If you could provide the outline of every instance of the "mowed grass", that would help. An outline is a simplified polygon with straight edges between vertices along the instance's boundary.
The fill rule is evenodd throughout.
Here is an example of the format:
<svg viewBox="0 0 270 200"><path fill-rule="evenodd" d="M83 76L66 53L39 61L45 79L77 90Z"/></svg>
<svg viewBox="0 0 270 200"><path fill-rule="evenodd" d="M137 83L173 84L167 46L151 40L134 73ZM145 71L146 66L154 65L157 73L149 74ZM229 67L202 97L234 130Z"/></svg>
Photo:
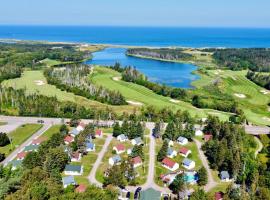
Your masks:
<svg viewBox="0 0 270 200"><path fill-rule="evenodd" d="M51 138L52 135L60 132L60 129L61 125L55 125L51 126L47 131L43 132L45 133L41 136L47 139Z"/></svg>
<svg viewBox="0 0 270 200"><path fill-rule="evenodd" d="M263 125L270 125L270 113L268 110L269 108L267 104L270 102L270 90L268 94L263 94L262 91L266 91L266 89L262 88L246 78L246 70L241 71L221 70L208 70L207 74L203 74L201 80L193 82L193 85L201 91L203 91L202 87L209 84L218 78L220 79L219 88L225 93L230 95L238 102L239 106L244 112L248 120L256 124ZM239 94L244 96L244 98L237 97Z"/></svg>
<svg viewBox="0 0 270 200"><path fill-rule="evenodd" d="M141 103L147 106L151 105L157 108L170 108L175 111L179 109L185 111L183 110L189 111L192 116L205 117L209 114L214 113L219 116L223 120L227 120L230 114L222 112L209 109L200 109L196 108L189 103L181 101L178 103L171 102L170 98L155 94L155 93L148 89L142 86L133 83L129 83L124 81L119 80L117 81L112 79L115 77L121 77L121 74L115 71L108 68L95 66L94 72L91 76L91 80L96 84L100 85L107 88L111 90L116 90L120 92L127 100Z"/></svg>
<svg viewBox="0 0 270 200"><path fill-rule="evenodd" d="M6 156L8 155L15 149L24 142L41 128L42 128L42 125L40 124L26 124L21 126L12 132L11 131L8 135L9 137L12 141L12 143L3 147L0 147L0 153L4 153Z"/></svg>

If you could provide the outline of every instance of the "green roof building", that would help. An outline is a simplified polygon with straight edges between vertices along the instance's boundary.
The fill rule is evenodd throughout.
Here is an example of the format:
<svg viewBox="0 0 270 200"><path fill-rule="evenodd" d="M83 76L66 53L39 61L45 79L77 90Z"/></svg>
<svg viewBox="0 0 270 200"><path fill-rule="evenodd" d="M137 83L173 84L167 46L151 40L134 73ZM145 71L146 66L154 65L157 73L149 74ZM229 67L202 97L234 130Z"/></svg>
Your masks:
<svg viewBox="0 0 270 200"><path fill-rule="evenodd" d="M150 189L143 190L140 195L140 200L160 200L161 198L161 192L157 191L152 188L148 188Z"/></svg>

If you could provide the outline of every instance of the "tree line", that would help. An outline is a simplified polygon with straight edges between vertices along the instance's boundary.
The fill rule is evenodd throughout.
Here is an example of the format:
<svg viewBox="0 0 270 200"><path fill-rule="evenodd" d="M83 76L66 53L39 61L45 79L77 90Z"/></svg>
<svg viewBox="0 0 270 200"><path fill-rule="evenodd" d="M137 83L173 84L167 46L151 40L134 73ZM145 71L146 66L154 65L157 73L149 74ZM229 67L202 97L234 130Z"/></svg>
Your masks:
<svg viewBox="0 0 270 200"><path fill-rule="evenodd" d="M248 71L247 75L246 76L248 79L252 81L258 85L267 89L270 90L270 74L268 73L262 73L258 72Z"/></svg>

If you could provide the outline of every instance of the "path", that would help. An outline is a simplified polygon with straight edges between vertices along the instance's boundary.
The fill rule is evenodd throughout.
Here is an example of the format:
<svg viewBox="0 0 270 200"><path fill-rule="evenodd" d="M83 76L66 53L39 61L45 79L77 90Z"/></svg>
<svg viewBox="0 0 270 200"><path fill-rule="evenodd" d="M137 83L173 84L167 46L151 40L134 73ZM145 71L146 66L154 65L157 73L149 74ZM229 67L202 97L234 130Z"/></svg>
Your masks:
<svg viewBox="0 0 270 200"><path fill-rule="evenodd" d="M32 140L33 140L38 137L40 136L51 127L51 124L50 123L46 123L46 125L45 123L41 129L40 129L30 137L18 147L10 154L6 157L6 159L0 164L6 165L11 161L16 158L17 154L24 149L24 147L30 144L31 144Z"/></svg>
<svg viewBox="0 0 270 200"><path fill-rule="evenodd" d="M100 183L100 182L96 180L96 174L97 170L100 165L105 154L108 149L108 147L113 138L111 134L109 134L103 146L101 151L98 154L98 156L96 162L95 162L91 171L88 177L89 182L94 184L100 187L102 187L102 183Z"/></svg>
<svg viewBox="0 0 270 200"><path fill-rule="evenodd" d="M260 140L260 139L255 136L254 137L258 145L259 146L255 152L255 158L256 158L259 152L263 149L263 145Z"/></svg>
<svg viewBox="0 0 270 200"><path fill-rule="evenodd" d="M215 181L211 172L211 170L209 166L208 161L205 155L204 156L204 152L201 149L202 143L196 139L194 139L194 141L196 144L198 149L199 155L203 165L205 168L207 172L208 176L208 182L204 187L205 191L207 192L209 191L217 185L217 182Z"/></svg>

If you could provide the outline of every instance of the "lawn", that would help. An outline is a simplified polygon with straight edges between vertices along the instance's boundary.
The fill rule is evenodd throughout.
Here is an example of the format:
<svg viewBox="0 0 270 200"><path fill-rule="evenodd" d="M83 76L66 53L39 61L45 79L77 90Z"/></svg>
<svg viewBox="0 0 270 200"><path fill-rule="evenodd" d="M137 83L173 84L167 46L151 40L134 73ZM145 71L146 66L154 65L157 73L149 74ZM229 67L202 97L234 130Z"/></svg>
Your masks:
<svg viewBox="0 0 270 200"><path fill-rule="evenodd" d="M41 136L47 139L49 139L53 134L58 133L59 133L61 125L55 125L51 126L47 131L43 132L45 133Z"/></svg>
<svg viewBox="0 0 270 200"><path fill-rule="evenodd" d="M111 90L116 90L120 92L128 101L133 101L138 103L142 103L144 105L152 105L158 108L170 108L173 110L185 110L189 111L191 115L201 117L206 117L210 112L214 113L223 119L223 120L228 119L229 115L228 113L220 112L215 110L207 109L200 109L196 108L189 103L181 101L178 103L171 102L170 98L155 94L155 93L148 89L142 86L133 83L129 83L124 81L119 80L117 81L112 79L115 77L121 77L120 73L117 72L108 68L95 66L94 72L91 76L91 80L95 83L99 85L103 86Z"/></svg>
<svg viewBox="0 0 270 200"><path fill-rule="evenodd" d="M12 141L12 143L6 146L2 147L0 147L0 153L4 153L6 156L8 155L16 148L24 142L41 128L42 128L42 125L40 124L27 124L20 126L20 127L13 131L8 134L9 137Z"/></svg>

